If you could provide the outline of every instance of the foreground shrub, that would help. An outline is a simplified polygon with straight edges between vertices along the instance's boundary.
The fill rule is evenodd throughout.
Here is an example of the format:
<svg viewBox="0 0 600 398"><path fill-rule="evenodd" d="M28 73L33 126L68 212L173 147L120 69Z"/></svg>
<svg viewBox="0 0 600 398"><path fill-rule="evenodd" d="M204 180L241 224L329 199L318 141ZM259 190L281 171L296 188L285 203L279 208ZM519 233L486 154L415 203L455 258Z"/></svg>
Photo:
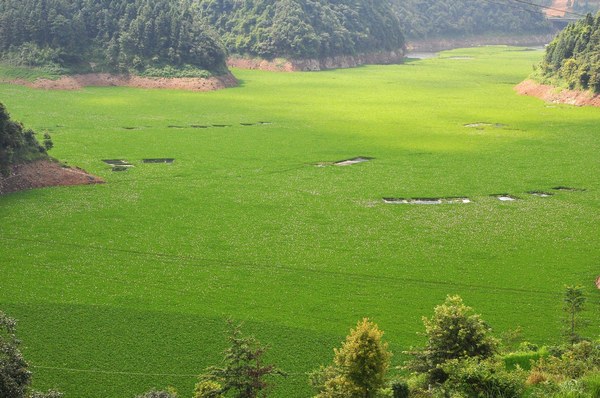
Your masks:
<svg viewBox="0 0 600 398"><path fill-rule="evenodd" d="M489 358L498 352L499 341L491 336L491 328L482 320L478 314L474 314L471 308L465 305L459 296L448 296L443 304L435 307L433 318L423 318L427 340L426 346L409 352L414 357L407 365L407 369L420 373L427 373L431 383L443 383L449 376L442 366L448 361L473 357L481 359Z"/></svg>
<svg viewBox="0 0 600 398"><path fill-rule="evenodd" d="M211 381L202 381L197 383L195 387L193 398L218 398L222 397L221 391L223 387L218 383Z"/></svg>
<svg viewBox="0 0 600 398"><path fill-rule="evenodd" d="M380 389L384 386L386 373L389 367L391 355L388 349L388 344L382 341L383 332L372 322L366 318L357 323L356 329L351 330L345 341L340 349L334 349L334 365L321 368L309 376L310 384L317 390L319 398L342 397L362 397L366 398L375 397L380 393Z"/></svg>
<svg viewBox="0 0 600 398"><path fill-rule="evenodd" d="M156 390L154 389L141 395L136 396L136 398L177 398L177 394L175 390L171 389L165 390Z"/></svg>
<svg viewBox="0 0 600 398"><path fill-rule="evenodd" d="M444 370L448 375L448 379L444 384L442 388L446 394L470 397L490 397L517 398L521 396L525 386L523 373L519 371L510 372L506 370L503 363L497 360L490 359L486 360L480 360L477 358L472 357L464 359L447 361L443 366Z"/></svg>

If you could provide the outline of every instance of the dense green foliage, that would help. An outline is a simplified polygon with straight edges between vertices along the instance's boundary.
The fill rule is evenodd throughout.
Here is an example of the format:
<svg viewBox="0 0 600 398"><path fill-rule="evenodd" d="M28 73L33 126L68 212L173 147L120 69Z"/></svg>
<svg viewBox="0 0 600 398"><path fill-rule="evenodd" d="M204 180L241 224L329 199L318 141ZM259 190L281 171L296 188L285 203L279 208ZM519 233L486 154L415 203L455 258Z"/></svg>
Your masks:
<svg viewBox="0 0 600 398"><path fill-rule="evenodd" d="M200 382L196 385L194 398L214 398L221 397L244 398L254 398L266 396L267 390L270 385L267 380L268 376L285 375L282 371L273 365L264 363L264 358L267 348L252 336L244 336L241 331L241 325L234 324L230 319L228 323L230 329L228 338L229 346L223 353L223 358L221 366L213 366L207 369L207 372L200 376Z"/></svg>
<svg viewBox="0 0 600 398"><path fill-rule="evenodd" d="M491 334L491 329L481 318L478 314L474 314L471 308L465 305L459 296L448 296L443 304L435 307L432 318L423 318L427 340L426 345L411 352L413 358L408 366L412 370L427 374L432 383L444 383L448 377L449 373L445 367L449 361L473 358L477 360L490 358L498 352L498 342Z"/></svg>
<svg viewBox="0 0 600 398"><path fill-rule="evenodd" d="M573 24L568 25L547 47L545 57L537 69L534 78L557 85L567 87L571 89L591 90L596 93L600 93L600 12L594 17L588 14L585 18Z"/></svg>
<svg viewBox="0 0 600 398"><path fill-rule="evenodd" d="M7 0L0 3L0 52L6 61L26 66L43 66L54 65L58 70L65 67L78 70L136 71L144 71L147 67L160 68L170 66L179 68L187 66L214 71L224 71L224 52L219 43L191 10L191 0L172 1L168 0L74 0Z"/></svg>
<svg viewBox="0 0 600 398"><path fill-rule="evenodd" d="M205 21L218 30L227 48L231 53L269 58L279 57L300 58L316 58L339 55L346 55L383 50L396 50L403 47L404 41L398 21L391 11L389 0L367 0L363 1L345 0L252 0L245 1L226 0L200 0L200 11Z"/></svg>
<svg viewBox="0 0 600 398"><path fill-rule="evenodd" d="M274 380L272 398L306 398L312 393L305 373L332 360L332 351L362 316L376 320L394 354L388 376L393 379L408 347L425 345L421 315L428 315L449 293L461 295L499 334L521 325L524 339L545 346L561 339L563 285L584 285L588 299L583 315L598 325L600 292L592 283L598 275L600 179L598 120L600 109L553 104L515 94L513 86L524 79L543 53L504 46L446 51L436 58L391 66L371 66L318 73L283 74L238 69L241 87L209 93L92 87L77 91L45 91L0 83L0 96L14 117L37 131L49 130L56 144L51 154L106 180L106 184L33 190L0 196L0 308L18 319L25 357L34 365L34 384L39 389L58 388L71 398L129 398L153 388L175 387L182 397L190 397L199 373L209 365L219 364L227 344L223 334L224 316L244 321L244 332L271 346L264 359L285 369L290 376ZM384 204L382 197L418 197L468 196L472 203L423 206ZM351 166L316 167L314 163L347 159L357 156L374 157L371 161ZM136 166L117 174L101 159L125 159ZM175 157L173 164L146 164L141 159ZM490 194L511 193L520 199L503 203ZM554 196L541 198L526 192L546 189ZM505 126L464 127L478 121ZM593 326L580 331L584 337L598 333ZM551 190L560 185L587 191Z"/></svg>
<svg viewBox="0 0 600 398"><path fill-rule="evenodd" d="M401 26L407 36L411 38L441 37L494 33L506 33L511 34L549 32L549 25L545 20L541 10L513 2L479 0L393 0L394 7L401 22Z"/></svg>
<svg viewBox="0 0 600 398"><path fill-rule="evenodd" d="M366 318L357 323L356 329L351 330L341 348L335 350L334 363L327 367L322 367L308 376L311 385L317 392L316 398L333 398L337 397L360 398L372 398L377 396L380 389L384 385L392 354L388 351L388 344L382 341L383 333L376 324Z"/></svg>
<svg viewBox="0 0 600 398"><path fill-rule="evenodd" d="M5 176L9 174L11 165L20 162L34 159L46 156L46 151L52 148L53 144L48 134L44 134L44 145L40 145L33 130L29 129L25 129L21 123L11 120L10 116L4 105L0 102L0 176Z"/></svg>
<svg viewBox="0 0 600 398"><path fill-rule="evenodd" d="M0 309L0 397L5 398L62 398L62 394L56 391L50 391L43 393L31 389L32 374L29 369L29 365L23 356L20 350L21 341L16 337L16 320L8 316Z"/></svg>

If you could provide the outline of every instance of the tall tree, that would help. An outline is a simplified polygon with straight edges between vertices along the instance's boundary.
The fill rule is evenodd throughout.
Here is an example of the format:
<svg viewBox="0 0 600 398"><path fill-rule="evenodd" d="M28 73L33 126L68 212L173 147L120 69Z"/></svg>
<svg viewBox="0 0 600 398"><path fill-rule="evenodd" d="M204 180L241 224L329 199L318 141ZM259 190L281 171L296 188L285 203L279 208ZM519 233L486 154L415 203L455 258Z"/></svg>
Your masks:
<svg viewBox="0 0 600 398"><path fill-rule="evenodd" d="M31 372L29 372L27 363L23 357L19 349L20 341L16 336L16 321L12 318L8 317L4 312L0 311L0 397L7 398L25 398L31 381Z"/></svg>
<svg viewBox="0 0 600 398"><path fill-rule="evenodd" d="M568 342L572 345L580 341L581 337L578 330L586 323L581 317L581 313L584 309L584 305L586 301L586 298L583 291L583 287L579 286L565 286L565 295L563 301L563 308L565 315L565 330L564 332Z"/></svg>
<svg viewBox="0 0 600 398"><path fill-rule="evenodd" d="M221 391L216 391L214 383L209 396L216 396L231 392L235 398L254 398L265 395L269 384L266 378L273 375L286 375L283 371L271 364L264 364L264 358L267 348L252 336L248 337L242 335L241 325L228 320L229 334L228 338L230 346L224 351L222 365L208 368L206 373L200 376L200 384L204 394L206 390L207 382L217 382L221 387Z"/></svg>
<svg viewBox="0 0 600 398"><path fill-rule="evenodd" d="M334 365L322 368L311 375L311 383L318 391L317 398L332 398L336 397L353 398L368 398L375 397L379 389L384 386L386 374L390 364L391 353L388 348L388 344L382 341L383 333L376 324L365 318L358 322L356 328L351 330L341 348L334 350Z"/></svg>

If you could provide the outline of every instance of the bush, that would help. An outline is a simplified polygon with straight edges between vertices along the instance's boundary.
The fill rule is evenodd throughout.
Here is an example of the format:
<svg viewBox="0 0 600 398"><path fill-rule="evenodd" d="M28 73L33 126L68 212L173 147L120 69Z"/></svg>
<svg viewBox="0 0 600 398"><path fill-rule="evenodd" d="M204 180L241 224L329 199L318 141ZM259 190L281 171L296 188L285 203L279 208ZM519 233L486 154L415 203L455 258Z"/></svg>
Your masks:
<svg viewBox="0 0 600 398"><path fill-rule="evenodd" d="M517 371L509 372L505 369L503 363L492 359L488 360L480 360L474 357L458 360L459 359L448 361L444 366L444 370L448 375L448 379L441 388L452 395L458 394L468 397L490 397L519 398L522 394L524 390L523 374Z"/></svg>
<svg viewBox="0 0 600 398"><path fill-rule="evenodd" d="M141 395L136 396L136 398L177 398L177 394L175 390L174 390L170 388L167 390L156 390L154 389Z"/></svg>
<svg viewBox="0 0 600 398"><path fill-rule="evenodd" d="M393 398L408 398L409 396L409 387L407 383L403 381L396 381L391 384L391 388L393 393Z"/></svg>
<svg viewBox="0 0 600 398"><path fill-rule="evenodd" d="M427 373L431 383L443 383L448 376L442 367L447 361L472 357L483 359L493 356L498 351L499 341L491 336L491 328L482 320L478 314L474 314L471 308L465 305L459 296L448 296L445 302L434 309L434 315L431 319L423 318L428 340L426 346L407 353L414 357L407 365L407 369L422 373Z"/></svg>

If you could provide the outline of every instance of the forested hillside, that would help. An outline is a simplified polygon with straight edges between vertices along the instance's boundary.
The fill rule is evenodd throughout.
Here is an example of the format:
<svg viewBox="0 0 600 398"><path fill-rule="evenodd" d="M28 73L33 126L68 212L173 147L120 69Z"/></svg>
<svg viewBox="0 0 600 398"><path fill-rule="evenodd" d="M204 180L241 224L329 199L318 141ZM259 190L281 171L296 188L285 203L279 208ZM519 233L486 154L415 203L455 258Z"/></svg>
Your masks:
<svg viewBox="0 0 600 398"><path fill-rule="evenodd" d="M248 0L243 2L234 0L200 0L199 5L200 12L204 21L218 30L227 48L232 54L257 56L270 59L276 57L297 58L316 58L390 50L396 50L403 48L404 40L398 20L392 11L388 0Z"/></svg>
<svg viewBox="0 0 600 398"><path fill-rule="evenodd" d="M590 13L586 18L568 26L547 46L545 57L537 69L535 78L544 82L573 89L587 90L589 89L596 93L600 93L600 12L594 18Z"/></svg>
<svg viewBox="0 0 600 398"><path fill-rule="evenodd" d="M401 22L401 27L408 38L423 38L443 36L455 36L494 33L511 33L509 34L547 32L549 27L540 9L525 4L512 2L479 0L392 0L395 11Z"/></svg>
<svg viewBox="0 0 600 398"><path fill-rule="evenodd" d="M20 65L65 68L80 71L94 70L150 73L178 70L180 74L196 74L203 70L220 73L225 70L225 53L218 40L214 38L191 9L193 0L4 0L0 4L0 53L4 61Z"/></svg>

